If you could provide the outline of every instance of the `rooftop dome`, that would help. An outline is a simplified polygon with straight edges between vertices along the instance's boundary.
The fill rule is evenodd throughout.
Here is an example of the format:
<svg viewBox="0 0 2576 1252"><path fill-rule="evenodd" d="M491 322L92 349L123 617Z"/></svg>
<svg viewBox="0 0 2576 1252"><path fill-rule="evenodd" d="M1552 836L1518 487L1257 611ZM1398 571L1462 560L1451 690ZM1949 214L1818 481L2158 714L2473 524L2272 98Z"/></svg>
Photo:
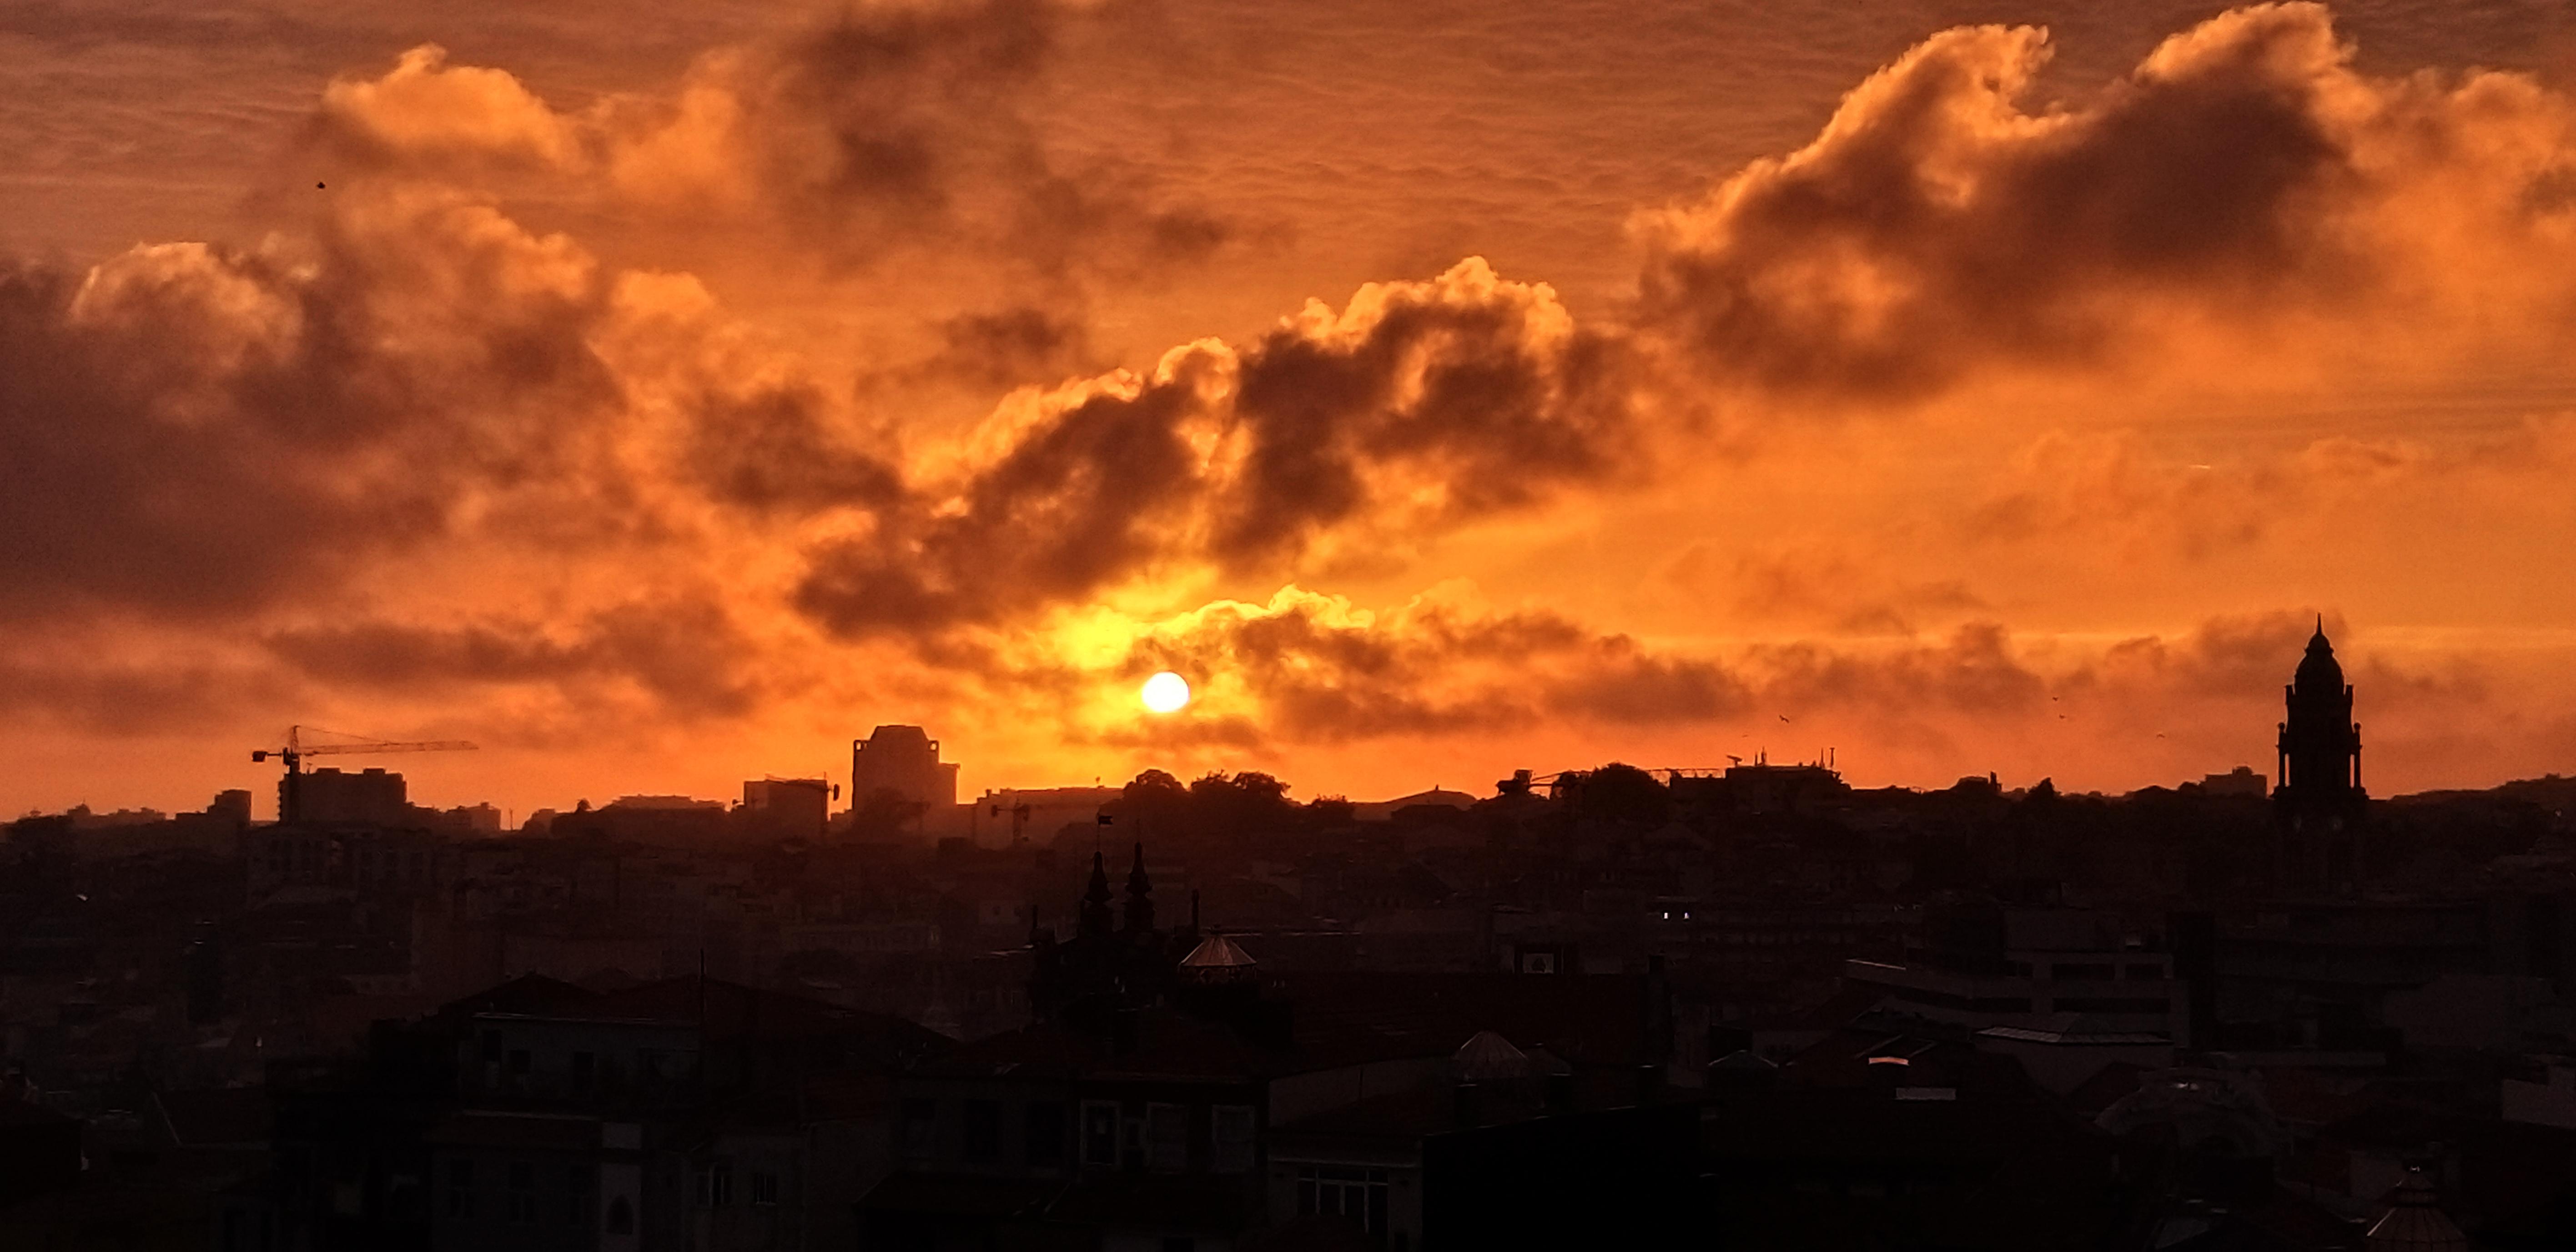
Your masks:
<svg viewBox="0 0 2576 1252"><path fill-rule="evenodd" d="M2321 617L2316 630L2307 646L2305 655L2296 672L2294 681L2298 689L2339 692L2344 685L2344 676L2331 644L2323 632Z"/></svg>

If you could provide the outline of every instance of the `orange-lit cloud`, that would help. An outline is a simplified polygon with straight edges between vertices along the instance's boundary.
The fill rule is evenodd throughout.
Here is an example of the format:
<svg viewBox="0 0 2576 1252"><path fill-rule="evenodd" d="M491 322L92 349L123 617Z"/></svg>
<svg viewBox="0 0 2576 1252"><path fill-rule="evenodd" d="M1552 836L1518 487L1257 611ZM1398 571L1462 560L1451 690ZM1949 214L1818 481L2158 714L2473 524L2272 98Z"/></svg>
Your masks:
<svg viewBox="0 0 2576 1252"><path fill-rule="evenodd" d="M1724 180L1704 202L1644 215L1643 315L1719 382L1870 401L1918 397L1982 371L2140 366L2198 336L2251 337L2261 353L2296 356L2317 321L2343 334L2401 317L2412 334L2493 333L2504 328L2475 312L2541 316L2562 327L2572 305L2563 277L2576 237L2576 168L2568 162L2576 115L2567 97L2517 73L2368 77L2318 4L2278 4L2239 9L2165 41L2131 73L2086 99L2045 107L2029 102L2050 48L2039 28L1969 27L1938 34L1854 90L1812 145Z"/></svg>
<svg viewBox="0 0 2576 1252"><path fill-rule="evenodd" d="M2576 308L2576 105L2539 77L2491 71L2366 72L2317 6L2247 8L2178 33L2107 85L2055 88L2041 31L1980 26L1935 34L1851 91L1813 142L1636 218L1635 299L1594 309L1479 258L1329 291L1266 326L1132 355L1100 309L1134 279L1184 286L1246 239L1240 210L1170 184L1167 165L1069 154L1048 137L1049 79L1096 13L1017 0L879 7L701 55L659 87L559 103L516 74L423 46L331 81L286 147L326 184L252 243L145 243L88 266L21 262L0 276L0 419L12 489L0 494L0 705L38 736L208 735L313 719L507 744L551 784L607 761L669 763L714 738L743 745L703 769L757 772L758 755L920 719L1005 781L1250 761L1329 790L1397 789L1427 760L1582 766L1612 754L1689 765L1763 747L1841 749L1913 782L1998 767L2124 786L2259 757L2278 683L2322 606L2421 779L2542 767L2576 741L2542 693L2576 691L2575 595L2533 575L2576 537L2565 491L2576 380L2546 361ZM798 273L908 342L840 359L656 250L717 247ZM1135 708L1134 681L1161 667L1187 674L1200 699L1163 720ZM994 282L990 296L909 302L960 256ZM2436 399L2354 419L2379 369ZM2505 358L2543 361L2516 391L2482 371ZM2238 416L2308 407L2294 430Z"/></svg>

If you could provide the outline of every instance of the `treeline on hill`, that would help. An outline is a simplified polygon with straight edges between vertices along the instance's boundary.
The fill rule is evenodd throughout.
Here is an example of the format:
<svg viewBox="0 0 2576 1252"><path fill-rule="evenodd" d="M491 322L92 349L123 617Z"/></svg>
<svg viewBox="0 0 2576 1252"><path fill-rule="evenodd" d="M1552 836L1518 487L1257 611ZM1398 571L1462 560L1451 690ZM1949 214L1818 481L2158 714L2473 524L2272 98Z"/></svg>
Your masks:
<svg viewBox="0 0 2576 1252"><path fill-rule="evenodd" d="M1140 839L1162 853L1289 857L1390 843L1404 856L1419 855L1409 831L1445 826L1463 847L1585 860L1660 847L1671 856L1686 839L1715 857L1729 883L1748 889L1808 882L1828 863L1841 888L1865 882L1894 890L2012 891L2014 883L2100 884L2194 896L2258 883L2266 873L2272 804L2258 797L2154 786L2118 796L2062 793L2047 780L2013 791L1979 776L1936 790L1841 788L1788 803L1752 800L1720 778L1664 776L1620 763L1560 775L1551 789L1486 797L1467 809L1427 804L1362 824L1353 803L1335 795L1299 801L1286 781L1263 772L1212 773L1186 783L1165 770L1146 769L1100 810L1107 822L1079 821L1027 836L1082 864L1096 846L1118 850ZM2483 790L2427 793L2384 802L2374 809L2371 857L2378 875L2435 876L2535 847L2576 802L2576 782L2552 777ZM864 841L916 839L918 809L878 796L851 815L849 833Z"/></svg>

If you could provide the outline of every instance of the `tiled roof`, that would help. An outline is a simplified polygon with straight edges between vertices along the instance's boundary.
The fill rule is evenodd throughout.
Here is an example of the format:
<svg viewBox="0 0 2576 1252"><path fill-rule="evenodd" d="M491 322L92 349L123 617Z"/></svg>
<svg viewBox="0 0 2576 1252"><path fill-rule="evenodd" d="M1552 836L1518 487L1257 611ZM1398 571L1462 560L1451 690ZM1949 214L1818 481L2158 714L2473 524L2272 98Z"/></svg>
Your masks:
<svg viewBox="0 0 2576 1252"><path fill-rule="evenodd" d="M1255 966L1257 962L1239 946L1222 934L1211 934L1179 962L1183 969L1231 969Z"/></svg>

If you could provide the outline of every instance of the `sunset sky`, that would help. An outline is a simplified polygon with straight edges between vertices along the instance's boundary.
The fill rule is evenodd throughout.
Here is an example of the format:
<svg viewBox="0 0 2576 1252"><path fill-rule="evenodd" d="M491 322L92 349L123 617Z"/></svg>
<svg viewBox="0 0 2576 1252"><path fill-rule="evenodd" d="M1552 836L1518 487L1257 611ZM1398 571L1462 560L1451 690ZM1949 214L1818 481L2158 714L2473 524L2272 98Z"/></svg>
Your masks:
<svg viewBox="0 0 2576 1252"><path fill-rule="evenodd" d="M273 807L274 767L247 760L291 724L481 743L480 753L391 758L421 803L559 807L634 792L735 796L745 777L847 772L849 740L886 721L926 725L975 791L1243 768L1360 799L1618 760L1658 768L1834 754L1854 783L1940 786L1965 773L2113 791L2271 761L2281 689L2320 614L2357 686L2366 782L2381 795L2576 769L2576 13L2561 0L2274 5L1426 0L1417 4L953 0L840 5L37 0L0 10L0 811L203 803L236 785ZM1187 710L1148 714L1137 685L1167 667L1196 688Z"/></svg>

